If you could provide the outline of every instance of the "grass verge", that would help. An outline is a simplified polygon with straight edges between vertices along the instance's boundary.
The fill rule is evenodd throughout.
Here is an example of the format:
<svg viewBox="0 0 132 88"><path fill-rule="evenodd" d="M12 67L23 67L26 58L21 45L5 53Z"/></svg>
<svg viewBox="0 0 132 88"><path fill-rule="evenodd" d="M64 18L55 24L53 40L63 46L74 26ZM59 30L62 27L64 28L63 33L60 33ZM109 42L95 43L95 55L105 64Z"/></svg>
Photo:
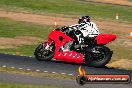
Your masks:
<svg viewBox="0 0 132 88"><path fill-rule="evenodd" d="M0 88L62 88L62 87L50 85L34 85L28 84L24 84L10 83L0 83Z"/></svg>
<svg viewBox="0 0 132 88"><path fill-rule="evenodd" d="M20 55L30 56L34 56L34 54L35 48L39 45L22 45L17 48L15 48L11 49L13 48L4 49L0 49L0 52L3 53L13 54Z"/></svg>
<svg viewBox="0 0 132 88"><path fill-rule="evenodd" d="M28 71L28 70L21 69L21 70L17 68L1 67L0 68L0 72L4 72L11 73L20 74L33 76L44 77L49 77L63 79L68 79L75 80L75 76L66 75L64 74L65 75L57 73L52 73L39 71L39 72L31 70Z"/></svg>
<svg viewBox="0 0 132 88"><path fill-rule="evenodd" d="M111 62L121 59L130 59L131 61L132 57L131 59L132 55L132 53L131 55L132 50L129 49L118 45L113 44L109 44L108 46L113 52L113 56Z"/></svg>
<svg viewBox="0 0 132 88"><path fill-rule="evenodd" d="M46 39L49 32L52 28L53 27L45 25L41 26L43 25L39 25L32 23L24 22L14 21L10 19L6 18L0 18L0 37L11 37L13 38L17 36L32 36L39 37L45 39Z"/></svg>
<svg viewBox="0 0 132 88"><path fill-rule="evenodd" d="M77 16L82 15L89 15L98 18L113 19L111 20L115 19L115 13L118 12L119 14L119 19L121 19L123 21L127 21L131 22L132 18L132 7L120 6L104 4L100 4L88 2L86 2L83 0L52 0L0 0L0 7L8 10L21 11L19 10L23 11L39 13L50 14L61 14Z"/></svg>
<svg viewBox="0 0 132 88"><path fill-rule="evenodd" d="M5 45L7 41L7 46L9 45L10 47L10 45L14 46L17 45L17 48L14 48L0 49L1 54L2 53L8 53L12 54L17 52L21 52L24 55L28 55L32 56L35 48L37 46L36 43L37 45L39 41L40 43L44 41L46 38L47 40L47 37L49 33L52 29L53 27L46 25L37 25L32 23L24 22L14 21L10 19L6 18L0 18L0 38L5 38L5 40L1 41L2 42L4 41L5 42L4 46ZM22 45L18 45L14 43L11 42L20 42L24 41L24 39L17 41L19 40L14 41L10 40L7 39L6 41L6 38L12 38L12 39L16 37L20 37L18 36L25 37L23 36L36 37L42 39L42 41L37 40L33 41L31 39L31 43L33 44L28 44L28 41L26 46L26 42L25 45L21 44ZM27 38L28 40L28 37Z"/></svg>

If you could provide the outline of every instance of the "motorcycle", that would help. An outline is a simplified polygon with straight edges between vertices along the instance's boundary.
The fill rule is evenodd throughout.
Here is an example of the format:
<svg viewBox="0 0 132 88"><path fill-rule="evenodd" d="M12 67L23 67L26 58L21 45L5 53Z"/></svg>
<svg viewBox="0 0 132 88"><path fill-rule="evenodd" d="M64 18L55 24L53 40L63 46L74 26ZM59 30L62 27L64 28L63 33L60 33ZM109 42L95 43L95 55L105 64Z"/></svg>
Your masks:
<svg viewBox="0 0 132 88"><path fill-rule="evenodd" d="M87 37L84 38L84 42L85 41L83 45L78 45L75 34L74 30L69 33L66 32L68 31L62 31L61 28L57 28L50 32L49 36L48 34L48 38L47 42L45 42L39 45L38 46L35 50L34 54L36 59L40 61L49 61L53 58L60 61L67 62L77 63L86 64L87 66L98 67L104 67L111 59L113 52L107 47L105 45L112 41L116 39L116 35L112 34L100 34L96 37L94 39L90 39Z"/></svg>

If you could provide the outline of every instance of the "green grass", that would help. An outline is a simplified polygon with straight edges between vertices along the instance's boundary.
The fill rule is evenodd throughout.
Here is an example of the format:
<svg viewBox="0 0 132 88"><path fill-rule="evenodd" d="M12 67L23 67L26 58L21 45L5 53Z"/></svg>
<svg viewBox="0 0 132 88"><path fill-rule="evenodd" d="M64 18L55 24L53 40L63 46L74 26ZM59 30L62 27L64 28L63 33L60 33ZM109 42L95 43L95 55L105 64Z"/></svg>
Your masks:
<svg viewBox="0 0 132 88"><path fill-rule="evenodd" d="M12 48L4 49L0 49L0 52L3 53L13 54L17 54L18 51L20 53L20 55L33 56L34 56L34 54L35 48L39 45L37 44L38 45L34 44L32 45L21 45L17 48Z"/></svg>
<svg viewBox="0 0 132 88"><path fill-rule="evenodd" d="M113 52L113 56L111 60L111 62L116 61L114 60L126 59L130 59L131 61L132 57L131 59L132 55L131 52L132 54L132 50L129 49L119 45L114 45L116 44L112 45L114 44L109 44L108 46Z"/></svg>
<svg viewBox="0 0 132 88"><path fill-rule="evenodd" d="M53 28L52 26L43 25L43 26L41 25L37 25L32 23L24 22L15 21L10 19L4 18L0 18L0 37L13 38L20 36L31 36L41 38L43 40L47 39L47 37L49 33ZM34 43L31 45L21 45L17 48L5 49L0 49L0 52L4 53L8 53L13 54L17 52L19 52L23 55L33 56L34 50L35 49L37 45Z"/></svg>
<svg viewBox="0 0 132 88"><path fill-rule="evenodd" d="M34 85L28 84L24 84L10 83L0 83L0 88L62 88L62 87L50 85Z"/></svg>
<svg viewBox="0 0 132 88"><path fill-rule="evenodd" d="M34 70L30 70L28 71L25 69L12 68L8 67L0 67L0 72L6 73L4 72L9 73L17 74L26 75L38 77L43 77L52 78L65 79L75 80L77 78L75 76L65 75L58 73L54 73L54 74L50 72L45 72L41 71L37 72Z"/></svg>
<svg viewBox="0 0 132 88"><path fill-rule="evenodd" d="M34 23L22 22L15 21L5 18L0 18L0 37L9 37L24 36L33 36L43 38L45 38L43 39L47 38L47 35L52 28L50 27L52 26L43 25L45 26L40 25L32 24Z"/></svg>
<svg viewBox="0 0 132 88"><path fill-rule="evenodd" d="M132 7L120 6L104 4L100 4L94 3L86 2L83 0L0 0L0 6L1 8L5 8L10 10L14 9L12 10L23 10L39 13L44 13L51 14L55 13L59 14L72 15L76 16L83 15L89 15L93 17L99 18L110 19L115 19L115 13L118 12L119 12L119 16L120 16L119 18L123 21L127 21L131 22L132 18Z"/></svg>

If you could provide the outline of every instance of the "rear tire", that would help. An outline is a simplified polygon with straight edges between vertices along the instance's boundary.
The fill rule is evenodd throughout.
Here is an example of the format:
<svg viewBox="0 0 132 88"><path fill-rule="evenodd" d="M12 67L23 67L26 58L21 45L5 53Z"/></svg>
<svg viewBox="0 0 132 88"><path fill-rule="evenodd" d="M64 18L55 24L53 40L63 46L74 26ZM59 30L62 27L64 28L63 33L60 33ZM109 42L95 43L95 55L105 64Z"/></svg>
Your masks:
<svg viewBox="0 0 132 88"><path fill-rule="evenodd" d="M45 49L45 46L42 44L38 45L38 46L35 50L34 54L36 59L39 61L50 61L54 56L54 52L51 52ZM46 52L47 52L51 53L47 56L45 56L42 54Z"/></svg>
<svg viewBox="0 0 132 88"><path fill-rule="evenodd" d="M95 56L93 55L94 53L91 53L91 52L88 53L85 55L85 62L88 66L92 66L92 67L104 67L111 60L112 54L114 53L112 51L110 51L110 49L108 47L105 46L95 46L96 49L101 50L102 52L99 53L103 53L100 55L101 59L95 55ZM101 57L102 55L103 57ZM102 54L103 54L103 55ZM104 56L103 56L104 55Z"/></svg>

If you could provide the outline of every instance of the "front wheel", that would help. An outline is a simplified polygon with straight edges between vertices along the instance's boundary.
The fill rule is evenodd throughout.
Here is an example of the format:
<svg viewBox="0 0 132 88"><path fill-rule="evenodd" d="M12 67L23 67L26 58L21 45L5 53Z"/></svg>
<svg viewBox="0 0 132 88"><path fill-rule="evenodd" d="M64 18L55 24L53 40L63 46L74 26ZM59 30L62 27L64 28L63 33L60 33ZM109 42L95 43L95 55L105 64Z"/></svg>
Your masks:
<svg viewBox="0 0 132 88"><path fill-rule="evenodd" d="M95 46L94 49L93 47L91 51L93 52L90 52L86 53L85 58L85 62L88 66L97 67L104 67L111 59L113 52L111 51L110 50L108 47L104 46Z"/></svg>
<svg viewBox="0 0 132 88"><path fill-rule="evenodd" d="M45 49L46 44L45 46L45 44L41 44L39 45L38 46L35 50L34 54L36 59L40 61L49 61L53 58L54 54L53 50L54 52L54 46L53 45L49 47L52 49L49 50ZM51 50L52 50L52 51L51 52Z"/></svg>

